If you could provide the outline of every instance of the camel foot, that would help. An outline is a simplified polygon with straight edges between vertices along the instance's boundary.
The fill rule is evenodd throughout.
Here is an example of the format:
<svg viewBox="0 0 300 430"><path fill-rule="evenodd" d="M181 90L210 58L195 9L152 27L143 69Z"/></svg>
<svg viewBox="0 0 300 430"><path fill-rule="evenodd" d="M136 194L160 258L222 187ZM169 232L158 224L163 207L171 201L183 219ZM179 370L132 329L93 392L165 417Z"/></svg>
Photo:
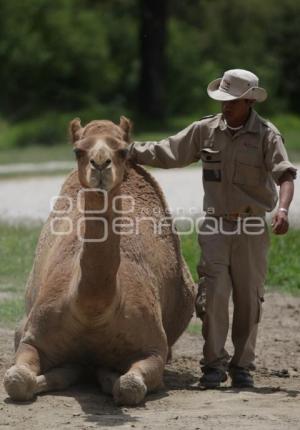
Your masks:
<svg viewBox="0 0 300 430"><path fill-rule="evenodd" d="M8 369L4 377L4 386L8 394L13 400L20 401L27 401L32 400L35 396L36 380L36 376L30 370L27 366L23 365L15 365Z"/></svg>
<svg viewBox="0 0 300 430"><path fill-rule="evenodd" d="M133 373L128 373L120 377L116 382L113 389L113 396L116 404L121 405L133 406L138 404L144 399L147 392L147 388L144 382L142 377Z"/></svg>

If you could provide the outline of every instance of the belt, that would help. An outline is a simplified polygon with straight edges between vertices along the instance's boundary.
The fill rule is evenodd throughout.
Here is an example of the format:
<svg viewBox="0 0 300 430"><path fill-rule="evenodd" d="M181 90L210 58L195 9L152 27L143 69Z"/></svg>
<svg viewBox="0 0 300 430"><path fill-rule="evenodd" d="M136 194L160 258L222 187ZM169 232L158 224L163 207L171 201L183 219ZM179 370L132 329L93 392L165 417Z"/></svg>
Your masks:
<svg viewBox="0 0 300 430"><path fill-rule="evenodd" d="M222 218L229 221L234 221L250 219L248 220L252 219L250 218L256 219L258 218L265 219L265 215L260 215L258 214L256 215L248 213L230 213L221 215L217 216L214 217L218 218Z"/></svg>
<svg viewBox="0 0 300 430"><path fill-rule="evenodd" d="M228 213L221 216L221 217L227 220L236 221L241 218L246 218L252 215L243 213Z"/></svg>
<svg viewBox="0 0 300 430"><path fill-rule="evenodd" d="M233 221L238 221L239 219L243 219L251 217L252 215L248 213L228 213L221 215L215 217L219 218L222 218L226 220Z"/></svg>

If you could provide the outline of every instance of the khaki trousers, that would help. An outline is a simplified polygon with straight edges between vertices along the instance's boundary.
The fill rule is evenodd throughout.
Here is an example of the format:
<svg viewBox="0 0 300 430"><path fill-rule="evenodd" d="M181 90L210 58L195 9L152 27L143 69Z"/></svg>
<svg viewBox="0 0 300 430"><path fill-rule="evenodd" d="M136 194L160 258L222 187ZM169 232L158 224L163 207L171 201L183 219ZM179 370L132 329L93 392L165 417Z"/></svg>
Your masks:
<svg viewBox="0 0 300 430"><path fill-rule="evenodd" d="M265 279L267 266L267 252L269 241L267 228L263 218L254 218L238 221L228 221L222 218L214 218L208 217L202 224L198 238L202 253L202 257L198 267L198 273L200 278L199 293L204 301L204 310L202 301L201 309L197 309L203 323L202 331L204 339L204 346L203 350L204 358L201 362L205 368L218 368L227 370L230 358L225 348L225 344L229 327L229 300L232 292L234 308L232 330L232 339L234 347L234 354L229 365L252 369L254 365L257 330L261 315L261 304L263 300ZM218 225L218 232L215 226Z"/></svg>

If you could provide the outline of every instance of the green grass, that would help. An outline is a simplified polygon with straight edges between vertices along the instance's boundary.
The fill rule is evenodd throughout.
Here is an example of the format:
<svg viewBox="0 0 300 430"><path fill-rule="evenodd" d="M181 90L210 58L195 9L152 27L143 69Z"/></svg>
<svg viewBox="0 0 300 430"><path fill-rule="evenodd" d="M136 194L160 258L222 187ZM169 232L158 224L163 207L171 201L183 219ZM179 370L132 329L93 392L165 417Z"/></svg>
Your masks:
<svg viewBox="0 0 300 430"><path fill-rule="evenodd" d="M288 151L300 151L300 143L299 139L300 129L300 116L292 114L281 114L269 119L273 122L273 123L280 131L284 138Z"/></svg>
<svg viewBox="0 0 300 430"><path fill-rule="evenodd" d="M198 263L199 263L200 257L200 248L198 244L197 238L195 234L191 234L189 235L180 235L182 250L184 257L189 267L194 280L196 281L197 279L197 272L196 268Z"/></svg>
<svg viewBox="0 0 300 430"><path fill-rule="evenodd" d="M192 335L198 335L201 331L202 324L201 323L199 319L198 318L197 322L190 322L190 323L187 328L187 332Z"/></svg>
<svg viewBox="0 0 300 430"><path fill-rule="evenodd" d="M6 224L0 223L0 325L4 325L10 327L14 327L21 318L24 312L24 294L26 281L32 265L36 245L41 228L40 226L25 226L21 225L15 226L11 226Z"/></svg>
<svg viewBox="0 0 300 430"><path fill-rule="evenodd" d="M279 236L271 235L271 244L269 252L269 267L267 281L267 285L276 287L283 291L296 294L300 294L300 273L299 269L300 253L300 230L290 230L287 235Z"/></svg>
<svg viewBox="0 0 300 430"><path fill-rule="evenodd" d="M268 273L266 282L267 288L275 288L281 290L279 291L295 294L300 294L300 273L299 269L300 251L300 230L290 230L287 235L281 236L277 236L270 233L271 242L268 257ZM200 251L197 242L197 238L195 234L190 236L181 235L182 250L185 258L191 270L194 280L197 281L196 265L200 257Z"/></svg>
<svg viewBox="0 0 300 430"><path fill-rule="evenodd" d="M0 292L23 293L25 282L31 268L35 248L40 230L40 227L27 227L22 225L12 226L0 223Z"/></svg>
<svg viewBox="0 0 300 430"><path fill-rule="evenodd" d="M68 137L67 129L69 120L77 114L69 114L59 115L49 114L41 118L22 124L0 126L0 164L21 163L33 163L51 161L70 161L74 159L71 145L68 142ZM285 138L286 146L292 161L296 162L300 162L300 117L292 114L282 114L270 119L279 129ZM167 124L160 129L145 125L139 128L135 127L132 138L138 141L159 140L177 132L202 116L196 114L188 117L176 117L169 120ZM95 117L96 113L91 113L83 115L83 124L85 117L89 119Z"/></svg>
<svg viewBox="0 0 300 430"><path fill-rule="evenodd" d="M23 147L16 147L0 149L0 164L32 163L39 163L51 161L71 161L75 160L71 144L66 140L64 143L52 145L30 145ZM164 132L142 133L134 136L135 140L143 141L150 140L159 140L168 136L171 132L166 131Z"/></svg>
<svg viewBox="0 0 300 430"><path fill-rule="evenodd" d="M32 265L36 245L41 227L39 226L26 226L20 225L16 226L0 223L0 325L6 325L13 324L22 317L24 302L24 292L26 281ZM299 265L300 243L300 230L291 230L286 236L271 236L271 245L269 255L269 268L267 280L268 288L275 288L281 291L296 294L300 294L300 278ZM197 241L196 234L190 235L181 235L182 248L184 256L190 268L195 281L197 280L196 266L200 257L200 253ZM189 329L191 333L199 328L192 324Z"/></svg>
<svg viewBox="0 0 300 430"><path fill-rule="evenodd" d="M24 297L17 297L12 299L5 299L0 301L0 325L14 328L20 320L24 314Z"/></svg>
<svg viewBox="0 0 300 430"><path fill-rule="evenodd" d="M30 145L26 147L22 148L7 148L0 150L0 159L1 164L33 163L45 162L52 161L72 161L74 158L71 145L66 142L65 144L61 144L50 146L34 145Z"/></svg>
<svg viewBox="0 0 300 430"><path fill-rule="evenodd" d="M4 173L0 173L0 180L8 180L12 179L13 180L17 179L19 180L37 177L42 177L65 176L71 172L73 170L70 168L68 169L55 169L47 172L39 169L33 172L18 172Z"/></svg>

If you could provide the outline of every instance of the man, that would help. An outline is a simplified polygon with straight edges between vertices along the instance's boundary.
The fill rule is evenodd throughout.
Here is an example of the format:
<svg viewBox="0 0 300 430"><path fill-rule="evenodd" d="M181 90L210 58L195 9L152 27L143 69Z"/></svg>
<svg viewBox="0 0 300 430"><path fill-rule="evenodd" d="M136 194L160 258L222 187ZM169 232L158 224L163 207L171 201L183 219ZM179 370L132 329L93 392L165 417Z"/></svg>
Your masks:
<svg viewBox="0 0 300 430"><path fill-rule="evenodd" d="M158 142L134 143L130 150L131 158L138 163L165 168L185 166L200 159L203 165L204 207L206 217L200 229L199 242L202 249L202 257L198 269L200 279L196 309L203 322L203 332L204 342L202 366L203 374L199 381L205 388L214 388L226 381L228 369L234 387L253 387L253 378L249 370L254 370L255 346L264 292L264 284L267 266L268 231L265 222L265 213L274 210L278 198L275 184L280 187L278 208L273 219L272 226L274 234L285 234L288 230L288 212L294 189L293 180L296 176L296 169L288 160L282 137L274 125L260 117L253 109L254 102L263 102L267 97L266 90L260 87L257 76L247 70L236 69L225 72L223 77L210 83L207 90L210 97L221 102L222 113L195 122L176 135ZM234 354L230 361L225 346L229 323L228 307L231 291L233 297L234 309L232 331Z"/></svg>

